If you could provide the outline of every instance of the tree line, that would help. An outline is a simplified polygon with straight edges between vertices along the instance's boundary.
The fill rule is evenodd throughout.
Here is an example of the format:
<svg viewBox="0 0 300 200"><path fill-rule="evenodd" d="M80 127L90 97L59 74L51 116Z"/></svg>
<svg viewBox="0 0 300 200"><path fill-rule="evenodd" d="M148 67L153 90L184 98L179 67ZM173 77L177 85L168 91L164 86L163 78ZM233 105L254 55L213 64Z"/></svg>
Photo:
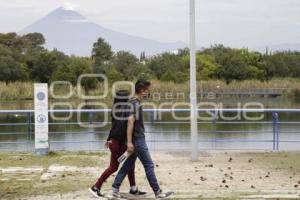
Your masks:
<svg viewBox="0 0 300 200"><path fill-rule="evenodd" d="M106 75L111 82L119 80L132 80L141 78L152 79L157 79L163 81L173 81L179 83L189 81L189 48L180 49L175 53L168 52L148 57L145 52L141 52L140 58L130 52L126 51L113 52L111 45L101 38L96 41L91 48L91 57L68 56L56 49L52 50L48 50L42 46L46 43L43 35L39 33L30 33L22 36L15 33L7 33L5 34L0 34L0 80L7 83L18 81L31 81L48 83L59 80L68 81L75 85L79 76L85 73L102 73ZM226 47L222 45L215 45L208 48L203 49L197 52L196 58L197 66L197 79L201 80L216 79L223 80L229 83L234 80L245 80L254 79L264 81L268 81L275 77L289 77L300 78L300 52L294 51L285 51L270 53L253 52L246 49L241 49ZM83 86L88 90L94 88L98 80L85 80Z"/></svg>

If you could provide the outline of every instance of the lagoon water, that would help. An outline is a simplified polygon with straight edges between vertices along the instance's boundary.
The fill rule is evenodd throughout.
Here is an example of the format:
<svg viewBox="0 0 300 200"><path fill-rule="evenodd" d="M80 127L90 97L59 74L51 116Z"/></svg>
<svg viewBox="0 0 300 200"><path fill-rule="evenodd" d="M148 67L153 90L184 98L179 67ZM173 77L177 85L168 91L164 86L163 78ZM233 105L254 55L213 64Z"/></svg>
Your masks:
<svg viewBox="0 0 300 200"><path fill-rule="evenodd" d="M198 128L199 130L199 149L218 150L272 150L274 145L278 145L279 150L300 150L300 113L279 113L278 136L278 144L276 138L276 136L274 141L274 125L272 121L272 113L262 113L250 114L251 117L257 117L263 114L263 119L252 121L247 120L243 117L240 119L234 119L235 113L225 113L224 116L234 118L231 120L225 120L219 115L219 120L199 120ZM92 127L82 127L77 123L78 119L76 112L70 120L64 121L50 119L50 129L49 138L51 150L103 150L105 141L109 131L110 124L100 128ZM190 125L188 120L175 120L170 113L163 113L161 119L155 119L152 113L144 113L146 133L149 148L154 151L157 150L189 150L190 144ZM0 150L11 151L34 151L34 137L33 130L29 130L26 124L27 116L18 114L0 114ZM210 101L211 102L221 103L227 108L235 108L239 101L243 105L247 102L261 102L265 108L300 108L298 102L293 100L281 98L263 98L251 99L247 98L239 99L221 99ZM0 105L1 110L19 109L24 110L33 108L32 101L21 102L1 102ZM99 122L103 120L103 114L94 114L92 120L94 122ZM80 117L82 121L88 121L92 119L86 114L82 114ZM178 116L185 117L190 113L177 113Z"/></svg>

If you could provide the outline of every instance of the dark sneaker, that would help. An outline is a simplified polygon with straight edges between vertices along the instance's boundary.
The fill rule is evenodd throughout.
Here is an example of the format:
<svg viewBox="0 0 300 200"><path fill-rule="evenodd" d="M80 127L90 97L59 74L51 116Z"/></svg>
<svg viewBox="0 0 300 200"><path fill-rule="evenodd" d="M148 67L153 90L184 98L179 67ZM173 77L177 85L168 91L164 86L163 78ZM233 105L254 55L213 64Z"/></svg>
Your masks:
<svg viewBox="0 0 300 200"><path fill-rule="evenodd" d="M141 191L137 188L135 191L131 189L129 192L130 195L137 196L144 196L148 193Z"/></svg>
<svg viewBox="0 0 300 200"><path fill-rule="evenodd" d="M100 197L105 197L103 196L105 195L101 194L100 189L96 188L98 187L92 186L94 187L89 188L90 193L95 197L99 198Z"/></svg>
<svg viewBox="0 0 300 200"><path fill-rule="evenodd" d="M172 192L165 192L167 193L162 192L162 190L159 191L159 192L155 194L156 199L165 199L172 195L174 193Z"/></svg>

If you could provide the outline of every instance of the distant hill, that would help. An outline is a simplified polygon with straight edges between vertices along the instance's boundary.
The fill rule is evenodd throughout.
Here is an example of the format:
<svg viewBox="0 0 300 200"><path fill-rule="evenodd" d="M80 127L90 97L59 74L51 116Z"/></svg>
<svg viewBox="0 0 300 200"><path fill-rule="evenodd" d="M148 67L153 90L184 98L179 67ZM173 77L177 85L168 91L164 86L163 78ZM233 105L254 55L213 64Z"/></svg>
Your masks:
<svg viewBox="0 0 300 200"><path fill-rule="evenodd" d="M29 26L19 32L19 34L24 34L32 32L39 32L43 34L46 39L46 48L51 49L57 48L59 50L70 55L72 54L80 56L90 56L93 43L100 37L104 38L112 47L113 51L126 50L138 55L143 51L145 51L147 56L167 51L173 51L179 48L185 47L188 45L181 42L171 43L163 43L153 40L126 34L107 29L99 25L88 20L78 12L71 10L67 10L62 7L60 7L41 19Z"/></svg>
<svg viewBox="0 0 300 200"><path fill-rule="evenodd" d="M264 53L266 52L266 48L268 48L269 53L270 52L274 52L273 53L277 51L300 51L300 43L290 44L292 43L283 43L285 44L269 45L268 47L263 47L251 48L251 50L256 51L258 51Z"/></svg>
<svg viewBox="0 0 300 200"><path fill-rule="evenodd" d="M296 44L298 43L292 44L287 43L285 44L271 45L269 48L270 50L274 52L275 51L288 51L286 50L295 51L300 51L300 43Z"/></svg>

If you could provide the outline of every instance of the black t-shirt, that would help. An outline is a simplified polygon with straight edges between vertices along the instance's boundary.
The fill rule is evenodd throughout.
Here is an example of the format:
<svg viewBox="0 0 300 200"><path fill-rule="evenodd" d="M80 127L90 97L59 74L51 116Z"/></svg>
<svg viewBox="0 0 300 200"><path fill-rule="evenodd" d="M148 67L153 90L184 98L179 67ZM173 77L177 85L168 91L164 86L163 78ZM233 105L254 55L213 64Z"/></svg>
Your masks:
<svg viewBox="0 0 300 200"><path fill-rule="evenodd" d="M123 143L126 143L127 139L127 119L130 113L129 110L131 104L128 102L124 102L124 104L117 105L113 105L111 116L112 120L112 124L109 135L107 139L107 141L111 139L115 139Z"/></svg>
<svg viewBox="0 0 300 200"><path fill-rule="evenodd" d="M132 115L134 116L135 120L133 133L133 137L145 137L145 131L143 117L143 112L142 105L141 105L139 100L135 98L133 98L129 100L130 105L131 103L129 116Z"/></svg>

